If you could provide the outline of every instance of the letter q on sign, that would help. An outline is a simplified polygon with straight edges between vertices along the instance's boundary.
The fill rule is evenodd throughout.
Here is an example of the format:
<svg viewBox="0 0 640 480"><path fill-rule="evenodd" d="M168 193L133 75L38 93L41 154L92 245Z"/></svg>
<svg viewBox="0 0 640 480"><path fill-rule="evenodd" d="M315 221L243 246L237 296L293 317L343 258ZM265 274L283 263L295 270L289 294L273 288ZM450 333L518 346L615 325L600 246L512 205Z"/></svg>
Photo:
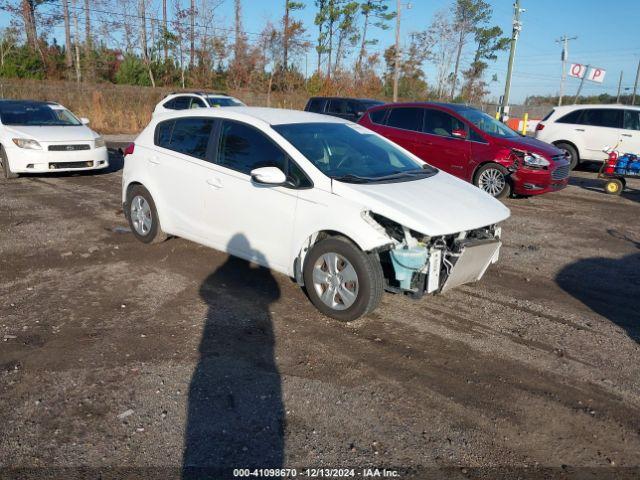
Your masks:
<svg viewBox="0 0 640 480"><path fill-rule="evenodd" d="M571 64L569 71L569 75L572 77L579 78L583 78L586 72L586 66L581 64Z"/></svg>

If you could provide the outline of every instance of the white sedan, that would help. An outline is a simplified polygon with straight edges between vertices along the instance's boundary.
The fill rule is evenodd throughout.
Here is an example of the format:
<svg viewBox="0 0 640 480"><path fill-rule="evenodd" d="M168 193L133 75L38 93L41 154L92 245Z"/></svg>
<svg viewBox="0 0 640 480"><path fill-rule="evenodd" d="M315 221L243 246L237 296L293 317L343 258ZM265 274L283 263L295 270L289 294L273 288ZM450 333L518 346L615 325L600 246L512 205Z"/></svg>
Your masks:
<svg viewBox="0 0 640 480"><path fill-rule="evenodd" d="M175 235L209 246L293 277L306 291L311 301L322 313L347 322L373 311L385 290L418 296L446 291L458 285L479 280L489 265L497 260L501 244L499 223L509 217L509 211L502 203L470 184L423 163L414 155L366 128L338 118L300 111L243 107L171 113L155 117L125 153L122 200L132 231L139 240L149 243Z"/></svg>
<svg viewBox="0 0 640 480"><path fill-rule="evenodd" d="M108 152L103 138L86 126L90 122L86 119L79 119L62 105L51 102L24 100L0 100L0 161L5 178L14 178L20 173L37 173L102 169L108 167Z"/></svg>

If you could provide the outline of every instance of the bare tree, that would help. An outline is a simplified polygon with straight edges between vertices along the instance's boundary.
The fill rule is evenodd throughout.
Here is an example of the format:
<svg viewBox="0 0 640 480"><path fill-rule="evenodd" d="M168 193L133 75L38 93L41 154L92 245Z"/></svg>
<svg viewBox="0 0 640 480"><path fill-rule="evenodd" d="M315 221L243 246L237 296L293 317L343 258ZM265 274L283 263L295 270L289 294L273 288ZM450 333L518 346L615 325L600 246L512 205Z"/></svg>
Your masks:
<svg viewBox="0 0 640 480"><path fill-rule="evenodd" d="M446 9L436 12L430 25L427 30L427 34L430 38L433 46L432 54L430 58L436 66L436 94L438 99L443 99L445 95L445 89L450 72L450 68L456 48L456 37L450 14Z"/></svg>
<svg viewBox="0 0 640 480"><path fill-rule="evenodd" d="M72 0L73 17L74 27L74 37L73 42L75 54L75 58L74 65L75 63L76 81L79 83L81 80L80 50L79 43L79 31L78 12L76 0Z"/></svg>
<svg viewBox="0 0 640 480"><path fill-rule="evenodd" d="M162 0L162 15L163 29L162 36L163 42L164 58L165 62L168 58L168 40L167 35L168 37L167 18L167 0Z"/></svg>
<svg viewBox="0 0 640 480"><path fill-rule="evenodd" d="M296 42L301 35L306 31L301 21L292 19L292 13L305 7L305 3L289 0L285 0L285 13L283 19L282 39L283 45L283 60L282 65L284 69L288 69L289 65L289 54L292 47L292 43Z"/></svg>
<svg viewBox="0 0 640 480"><path fill-rule="evenodd" d="M190 0L190 31L189 35L190 41L190 63L189 61L190 68L193 68L195 61L195 17L196 15L195 0Z"/></svg>
<svg viewBox="0 0 640 480"><path fill-rule="evenodd" d="M145 0L139 0L139 5L140 31L142 54L144 63L147 68L148 73L152 86L152 87L156 87L155 80L151 66L147 41L147 28L146 9Z"/></svg>
<svg viewBox="0 0 640 480"><path fill-rule="evenodd" d="M68 0L62 0L62 9L64 25L65 35L65 64L68 70L72 69L73 64L71 34L70 18Z"/></svg>

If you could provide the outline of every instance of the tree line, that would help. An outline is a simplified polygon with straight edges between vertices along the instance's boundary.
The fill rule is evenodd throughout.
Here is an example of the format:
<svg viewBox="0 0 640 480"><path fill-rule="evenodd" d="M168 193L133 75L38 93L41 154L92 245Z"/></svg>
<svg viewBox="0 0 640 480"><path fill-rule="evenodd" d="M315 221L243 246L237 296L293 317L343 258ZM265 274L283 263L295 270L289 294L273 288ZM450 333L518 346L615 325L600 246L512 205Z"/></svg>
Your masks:
<svg viewBox="0 0 640 480"><path fill-rule="evenodd" d="M389 0L317 0L310 2L283 0L280 14L257 32L246 32L243 21L248 2L233 0L233 21L223 25L219 23L220 9L225 0L178 0L154 2L150 0L0 0L0 8L11 15L10 25L0 30L0 76L157 86L170 86L227 90L246 89L265 92L306 90L310 94L356 94L360 96L390 96L397 67L399 97L479 102L488 94L489 80L485 72L500 51L508 48L510 40L492 20L492 8L485 0L453 0L450 6L434 14L424 30L409 32L397 51L395 45L379 45L380 32L394 28L397 3ZM311 8L313 25L304 24L300 15ZM58 43L55 29L62 26L65 44ZM431 64L434 78L427 78L424 67Z"/></svg>

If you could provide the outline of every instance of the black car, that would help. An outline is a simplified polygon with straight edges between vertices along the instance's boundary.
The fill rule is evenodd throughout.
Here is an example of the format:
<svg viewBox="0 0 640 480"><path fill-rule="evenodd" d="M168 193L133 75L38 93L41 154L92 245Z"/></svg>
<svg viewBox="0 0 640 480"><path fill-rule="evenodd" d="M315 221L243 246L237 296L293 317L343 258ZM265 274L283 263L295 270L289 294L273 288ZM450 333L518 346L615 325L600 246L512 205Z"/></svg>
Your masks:
<svg viewBox="0 0 640 480"><path fill-rule="evenodd" d="M384 104L384 102L378 100L370 99L339 97L311 97L308 101L305 107L305 111L330 115L357 122L367 109L376 106Z"/></svg>

